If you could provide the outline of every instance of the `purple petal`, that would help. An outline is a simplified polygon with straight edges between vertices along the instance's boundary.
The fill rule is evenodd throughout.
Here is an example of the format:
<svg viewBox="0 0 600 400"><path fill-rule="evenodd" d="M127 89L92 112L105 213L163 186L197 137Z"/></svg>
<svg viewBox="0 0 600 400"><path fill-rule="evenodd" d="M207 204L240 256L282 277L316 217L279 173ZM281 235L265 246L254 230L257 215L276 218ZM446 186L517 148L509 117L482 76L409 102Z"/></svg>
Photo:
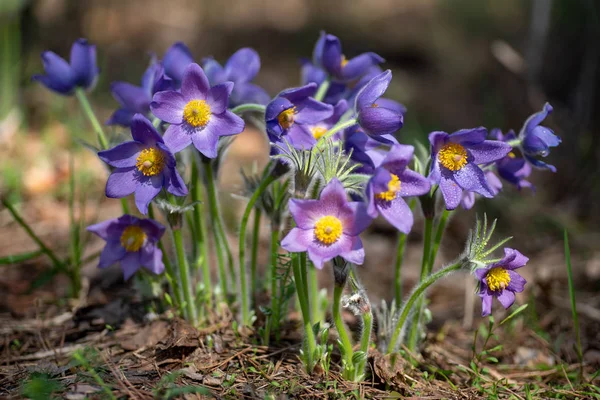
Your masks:
<svg viewBox="0 0 600 400"><path fill-rule="evenodd" d="M165 267L162 260L162 251L153 244L152 243L148 243L144 245L140 251L140 264L145 268L151 272L156 275L161 275L164 271Z"/></svg>
<svg viewBox="0 0 600 400"><path fill-rule="evenodd" d="M136 114L133 118L131 124L131 130L132 136L135 140L144 144L148 146L153 146L157 143L164 143L162 137L157 131L149 120L144 116L140 114Z"/></svg>
<svg viewBox="0 0 600 400"><path fill-rule="evenodd" d="M429 134L428 139L431 145L432 153L434 157L445 143L446 144L450 135L448 135L448 133L440 131L434 131Z"/></svg>
<svg viewBox="0 0 600 400"><path fill-rule="evenodd" d="M113 167L120 168L134 167L136 164L137 158L145 146L137 141L130 141L118 145L111 149L101 151L97 154L101 160Z"/></svg>
<svg viewBox="0 0 600 400"><path fill-rule="evenodd" d="M386 108L401 114L406 114L407 110L407 108L402 104L394 100L386 98L379 98L376 102L377 106L384 108Z"/></svg>
<svg viewBox="0 0 600 400"><path fill-rule="evenodd" d="M126 250L121 246L119 241L120 237L112 238L112 240L107 242L100 255L99 263L98 268L104 268L108 267L112 265L123 258L126 254Z"/></svg>
<svg viewBox="0 0 600 400"><path fill-rule="evenodd" d="M345 80L353 80L358 78L361 76L370 68L385 61L384 59L375 53L371 52L367 52L359 55L349 60L345 66L341 70L341 74Z"/></svg>
<svg viewBox="0 0 600 400"><path fill-rule="evenodd" d="M463 129L455 132L448 136L448 141L451 142L461 144L469 147L478 144L482 142L486 139L487 133L487 129L483 127L479 127L477 128L467 129Z"/></svg>
<svg viewBox="0 0 600 400"><path fill-rule="evenodd" d="M363 202L349 202L339 209L338 215L342 225L344 233L350 236L357 236L366 229L371 224L372 220L367 211L367 205Z"/></svg>
<svg viewBox="0 0 600 400"><path fill-rule="evenodd" d="M202 100L206 99L210 86L208 79L202 69L198 64L192 63L185 70L182 82L181 93L186 101L195 100Z"/></svg>
<svg viewBox="0 0 600 400"><path fill-rule="evenodd" d="M126 109L117 109L105 123L107 125L119 125L127 127L131 125L131 121L135 113Z"/></svg>
<svg viewBox="0 0 600 400"><path fill-rule="evenodd" d="M294 148L301 150L307 150L312 148L317 142L315 138L309 128L303 125L294 124L287 132L285 137Z"/></svg>
<svg viewBox="0 0 600 400"><path fill-rule="evenodd" d="M525 256L516 249L509 248L505 248L504 251L505 255L503 259L494 265L502 266L506 269L512 270L520 268L526 265L529 260L529 258Z"/></svg>
<svg viewBox="0 0 600 400"><path fill-rule="evenodd" d="M204 128L204 129L195 131L191 136L192 143L193 143L197 150L201 152L205 157L210 158L217 158L217 149L218 145L219 135L217 130L210 129L211 123ZM215 117L213 116L211 119Z"/></svg>
<svg viewBox="0 0 600 400"><path fill-rule="evenodd" d="M431 188L431 185L428 179L417 173L411 170L406 169L405 171L398 176L401 183L400 192L400 196L404 197L415 196L420 196L425 194L429 192Z"/></svg>
<svg viewBox="0 0 600 400"><path fill-rule="evenodd" d="M477 268L474 272L474 274L477 278L479 281L483 281L490 269L491 268Z"/></svg>
<svg viewBox="0 0 600 400"><path fill-rule="evenodd" d="M320 55L315 54L315 60L320 61L325 69L332 75L339 75L341 69L342 53L340 40L335 36L330 34L326 34L322 42L322 51ZM315 48L315 52L321 49ZM317 47L321 47L319 42Z"/></svg>
<svg viewBox="0 0 600 400"><path fill-rule="evenodd" d="M226 82L212 87L208 92L207 101L210 107L212 114L221 114L227 109L229 97L232 91L234 86L233 82Z"/></svg>
<svg viewBox="0 0 600 400"><path fill-rule="evenodd" d="M74 73L74 78L77 85L87 88L93 85L98 74L98 68L96 64L96 46L88 44L87 40L83 39L79 39L72 45L70 57L70 63Z"/></svg>
<svg viewBox="0 0 600 400"><path fill-rule="evenodd" d="M150 104L150 108L153 114L160 119L171 124L181 124L183 120L183 111L187 103L182 94L175 91L162 91L164 92L159 92L154 95L153 100Z"/></svg>
<svg viewBox="0 0 600 400"><path fill-rule="evenodd" d="M126 281L131 278L140 267L140 252L127 252L123 259L121 261L121 267L123 271L124 275L124 280Z"/></svg>
<svg viewBox="0 0 600 400"><path fill-rule="evenodd" d="M406 203L401 197L397 197L397 198L389 202L386 201L376 200L377 207L381 215L392 225L402 233L407 234L411 231L414 222L412 213L409 206Z"/></svg>
<svg viewBox="0 0 600 400"><path fill-rule="evenodd" d="M182 125L170 125L167 129L163 137L165 144L169 149L172 153L176 153L182 150L188 146L192 143L192 135L186 131Z"/></svg>
<svg viewBox="0 0 600 400"><path fill-rule="evenodd" d="M227 74L227 79L237 83L240 82L249 82L257 75L260 69L260 58L258 54L254 49L248 48L242 48L234 53L227 62L225 66L225 70Z"/></svg>
<svg viewBox="0 0 600 400"><path fill-rule="evenodd" d="M333 106L331 105L320 102L311 98L307 98L294 104L297 108L297 112L294 117L294 121L299 124L315 124L328 118L333 114Z"/></svg>
<svg viewBox="0 0 600 400"><path fill-rule="evenodd" d="M492 302L493 298L491 295L483 294L485 295L480 295L482 302L482 315L483 317L487 316L491 314Z"/></svg>
<svg viewBox="0 0 600 400"><path fill-rule="evenodd" d="M165 186L168 192L176 196L185 196L188 194L188 190L182 178L176 168L172 166L172 168L165 169Z"/></svg>
<svg viewBox="0 0 600 400"><path fill-rule="evenodd" d="M323 216L328 215L326 210L323 209L322 203L318 200L311 200L291 199L289 203L289 210L297 226L302 229L307 230L313 229L318 219ZM335 210L336 214L337 216L337 210Z"/></svg>
<svg viewBox="0 0 600 400"><path fill-rule="evenodd" d="M122 227L119 223L117 219L112 219L88 226L86 230L93 233L97 235L101 238L107 241L113 238L121 235L122 231Z"/></svg>
<svg viewBox="0 0 600 400"><path fill-rule="evenodd" d="M359 236L350 237L351 242L350 246L350 250L344 252L339 255L349 262L358 265L362 265L364 261L365 254L363 245L361 240Z"/></svg>
<svg viewBox="0 0 600 400"><path fill-rule="evenodd" d="M512 147L506 143L498 141L486 140L481 143L469 147L468 151L473 157L473 162L476 164L483 164L490 163L503 158L508 155L512 149Z"/></svg>
<svg viewBox="0 0 600 400"><path fill-rule="evenodd" d="M210 83L214 85L221 83L227 80L225 72L222 66L215 60L211 58L203 59L202 67Z"/></svg>
<svg viewBox="0 0 600 400"><path fill-rule="evenodd" d="M403 116L391 110L379 107L366 107L359 110L358 122L367 134L376 135L392 134L398 130L403 126Z"/></svg>
<svg viewBox="0 0 600 400"><path fill-rule="evenodd" d="M142 214L146 215L148 211L148 207L150 203L160 192L163 186L163 175L156 175L145 179L139 179L137 187L135 189L135 202L138 209Z"/></svg>
<svg viewBox="0 0 600 400"><path fill-rule="evenodd" d="M403 172L406 167L412 159L414 154L414 147L409 145L398 144L392 146L386 156L381 165L383 167L397 175Z"/></svg>
<svg viewBox="0 0 600 400"><path fill-rule="evenodd" d="M253 103L265 105L270 101L270 97L266 91L262 88L254 84L250 83L236 83L231 94L230 101L231 105L234 106L247 103Z"/></svg>
<svg viewBox="0 0 600 400"><path fill-rule="evenodd" d="M125 197L131 194L136 190L137 180L136 176L137 170L134 166L129 168L117 169L112 172L107 181L105 192L106 196L110 198L120 198Z"/></svg>
<svg viewBox="0 0 600 400"><path fill-rule="evenodd" d="M446 206L446 210L453 210L459 205L462 198L462 188L453 180L442 175L439 184Z"/></svg>
<svg viewBox="0 0 600 400"><path fill-rule="evenodd" d="M514 303L515 299L515 293L509 290L503 290L500 295L497 296L497 298L504 308L507 309Z"/></svg>
<svg viewBox="0 0 600 400"><path fill-rule="evenodd" d="M357 95L355 109L360 110L367 107L371 107L383 94L387 89L392 78L392 74L390 70L386 70L369 81Z"/></svg>
<svg viewBox="0 0 600 400"><path fill-rule="evenodd" d="M322 204L324 212L324 215L332 215L337 217L339 211L347 202L347 196L344 188L340 181L336 178L333 178L325 187L321 192L319 200Z"/></svg>
<svg viewBox="0 0 600 400"><path fill-rule="evenodd" d="M510 281L508 285L507 289L514 292L522 292L524 289L524 287L527 282L521 275L516 272L512 270L507 271L510 277Z"/></svg>
<svg viewBox="0 0 600 400"><path fill-rule="evenodd" d="M213 114L211 117L209 122L205 128L205 130L208 129L214 132L216 136L228 136L235 135L240 133L244 130L245 126L244 120L240 117L232 112L227 110L219 115Z"/></svg>
<svg viewBox="0 0 600 400"><path fill-rule="evenodd" d="M520 134L526 134L530 132L537 126L553 111L553 107L549 103L545 103L541 111L530 116L525 123L523 127L523 132Z"/></svg>
<svg viewBox="0 0 600 400"><path fill-rule="evenodd" d="M465 191L462 198L461 203L462 208L466 210L469 210L474 206L475 202L475 193L473 192L469 192Z"/></svg>
<svg viewBox="0 0 600 400"><path fill-rule="evenodd" d="M147 236L149 241L154 243L159 241L164 234L166 230L165 226L151 219L142 219L137 223L144 232L145 232Z"/></svg>
<svg viewBox="0 0 600 400"><path fill-rule="evenodd" d="M281 242L281 247L286 250L290 252L302 252L307 251L308 248L312 243L314 239L314 233L312 229L306 230L295 227L290 230L290 231L286 236Z"/></svg>
<svg viewBox="0 0 600 400"><path fill-rule="evenodd" d="M471 163L468 163L459 170L453 172L454 179L459 186L465 190L477 193L485 197L490 198L494 197L495 193L490 188L485 178L483 171L477 166Z"/></svg>
<svg viewBox="0 0 600 400"><path fill-rule="evenodd" d="M342 254L347 254L351 256L352 251L359 250L354 248L357 244L361 244L360 239L357 243L354 239L356 237L351 237L345 234L343 234L336 242L329 245L324 245L313 239L313 243L308 248L308 256L318 269L322 269L324 263L331 260L335 257ZM354 256L360 256L360 252L359 254ZM360 260L362 264L362 260Z"/></svg>
<svg viewBox="0 0 600 400"><path fill-rule="evenodd" d="M75 76L71 67L64 59L53 52L49 51L44 51L41 56L46 75L36 75L31 78L34 80L39 81L48 88L62 94L69 94L73 89L75 85Z"/></svg>
<svg viewBox="0 0 600 400"><path fill-rule="evenodd" d="M179 82L181 82L183 78L185 70L189 65L193 63L193 58L187 46L181 42L177 42L168 49L165 54L162 62L167 75Z"/></svg>
<svg viewBox="0 0 600 400"><path fill-rule="evenodd" d="M288 100L294 104L297 102L302 101L309 97L314 95L317 90L317 85L314 83L310 83L301 87L287 89L280 92L277 97L282 97Z"/></svg>
<svg viewBox="0 0 600 400"><path fill-rule="evenodd" d="M126 82L113 82L111 85L111 93L120 105L127 109L136 113L145 113L149 111L150 98L148 97L148 93L142 88Z"/></svg>

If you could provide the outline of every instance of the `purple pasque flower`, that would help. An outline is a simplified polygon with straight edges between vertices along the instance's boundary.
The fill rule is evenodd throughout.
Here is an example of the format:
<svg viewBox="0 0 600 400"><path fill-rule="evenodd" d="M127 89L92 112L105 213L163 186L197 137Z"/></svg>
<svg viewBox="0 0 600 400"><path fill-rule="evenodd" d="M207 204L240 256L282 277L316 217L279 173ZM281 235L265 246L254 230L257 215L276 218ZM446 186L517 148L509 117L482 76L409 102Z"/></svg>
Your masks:
<svg viewBox="0 0 600 400"><path fill-rule="evenodd" d="M383 105L377 102L387 89L392 78L392 74L389 69L371 79L361 90L356 96L355 109L358 123L368 135L385 143L385 138L381 138L381 135L391 135L403 126L403 116L398 107L392 108L387 108L386 105L392 104L386 101Z"/></svg>
<svg viewBox="0 0 600 400"><path fill-rule="evenodd" d="M315 94L317 88L316 84L312 83L301 87L288 89L281 92L267 105L265 113L266 129L271 142L276 143L286 140L297 149L309 149L317 143L314 135L310 128L318 123L327 119L333 115L334 111L333 106L315 100L311 96Z"/></svg>
<svg viewBox="0 0 600 400"><path fill-rule="evenodd" d="M96 64L96 49L95 45L90 45L86 39L79 39L71 46L70 63L52 51L44 51L41 55L44 67L45 74L41 75L34 75L31 80L38 81L51 90L62 95L70 95L77 86L85 89L89 89L94 86L99 70Z"/></svg>
<svg viewBox="0 0 600 400"><path fill-rule="evenodd" d="M491 314L492 301L493 297L497 298L506 310L515 302L515 293L523 292L526 280L514 270L525 266L529 259L518 251L510 248L504 248L505 255L503 259L496 263L490 265L485 268L475 269L474 274L480 280L479 295L482 300L482 316L486 316Z"/></svg>
<svg viewBox="0 0 600 400"><path fill-rule="evenodd" d="M171 79L165 76L162 64L154 59L151 64L146 70L142 77L141 86L137 86L126 82L122 82L118 81L111 84L111 91L113 96L119 103L122 107L115 111L106 123L108 125L116 125L129 126L134 115L138 113L145 115L150 114L150 105L153 95L158 92L173 89L174 83Z"/></svg>
<svg viewBox="0 0 600 400"><path fill-rule="evenodd" d="M170 124L164 135L164 141L173 153L179 152L192 143L206 157L214 159L217 155L217 147L219 137L240 134L244 128L244 120L227 109L229 97L234 86L233 82L225 82L211 87L205 73L198 64L193 63L188 66L185 71L180 91L165 91L156 93L150 106L153 114L162 120Z"/></svg>
<svg viewBox="0 0 600 400"><path fill-rule="evenodd" d="M327 118L312 125L309 125L309 129L313 136L317 141L330 129L336 124L340 121L340 119L346 112L349 108L348 103L342 99L333 107L333 112L330 117ZM343 131L339 131L329 138L335 142L343 139Z"/></svg>
<svg viewBox="0 0 600 400"><path fill-rule="evenodd" d="M535 167L542 169L548 169L553 172L557 172L555 167L535 158L540 156L545 158L550 152L550 148L558 146L561 142L560 138L554 134L552 130L539 124L552 112L553 108L549 103L546 103L541 111L530 116L523 126L519 134L519 138L521 141L521 147L526 161Z"/></svg>
<svg viewBox="0 0 600 400"><path fill-rule="evenodd" d="M488 170L484 172L485 178L494 196L498 194L503 187L502 183L498 177L492 171ZM463 209L467 210L471 209L474 205L475 201L475 192L463 191L462 198L460 204Z"/></svg>
<svg viewBox="0 0 600 400"><path fill-rule="evenodd" d="M517 156L514 150L505 157L497 161L495 165L499 176L503 179L516 186L519 190L523 188L529 188L532 190L536 190L532 183L526 180L530 175L532 171L530 164L525 161L526 160ZM490 133L490 135L493 139L505 142L509 142L517 139L515 133L511 129L507 134L503 135L499 129L493 129Z"/></svg>
<svg viewBox="0 0 600 400"><path fill-rule="evenodd" d="M347 154L351 154L351 159L362 166L356 172L368 174L373 174L376 167L382 163L387 154L387 147L380 141L375 140L364 132L360 126L355 125L344 130L344 138L343 143L344 149ZM389 143L393 144L399 144L395 138L391 135L384 135L389 139Z"/></svg>
<svg viewBox="0 0 600 400"><path fill-rule="evenodd" d="M372 52L363 53L349 60L343 54L340 40L336 36L322 32L315 46L313 53L313 61L315 65L321 67L335 80L345 82L351 81L359 78L368 71L368 69L385 61L382 57Z"/></svg>
<svg viewBox="0 0 600 400"><path fill-rule="evenodd" d="M175 81L177 88L181 84L187 67L194 62L193 57L188 47L183 42L176 42L166 51L162 61L166 75Z"/></svg>
<svg viewBox="0 0 600 400"><path fill-rule="evenodd" d="M109 220L87 227L87 230L95 234L107 242L101 253L98 268L105 268L119 261L124 274L124 280L128 280L140 267L144 267L153 274L158 275L164 271L165 267L162 260L162 252L156 245L165 232L165 227L152 219L141 219L126 214L118 218Z"/></svg>
<svg viewBox="0 0 600 400"><path fill-rule="evenodd" d="M458 206L462 198L463 190L477 193L490 199L495 194L486 179L483 172L477 165L482 164L489 164L506 156L513 149L507 143L491 140L486 140L487 130L482 127L470 129L464 129L451 134L439 131L430 133L429 138L432 147L431 166L429 178L432 182L439 184L447 209L452 210Z"/></svg>
<svg viewBox="0 0 600 400"><path fill-rule="evenodd" d="M402 233L409 234L414 221L412 212L403 197L422 196L430 191L431 185L427 179L419 174L407 168L414 155L414 146L397 144L392 147L367 184L366 193L368 204L367 212L374 219L379 213L391 224Z"/></svg>
<svg viewBox="0 0 600 400"><path fill-rule="evenodd" d="M319 200L306 200L292 199L288 205L296 225L281 242L282 247L291 252L307 252L310 259L317 268L321 269L324 263L339 255L349 262L360 265L364 260L364 249L359 234L366 229L372 220L367 213L365 204L361 202L348 202L346 193L342 184L335 177L322 191Z"/></svg>
<svg viewBox="0 0 600 400"><path fill-rule="evenodd" d="M147 214L149 204L159 193L163 187L169 192L177 196L185 196L188 192L182 178L177 171L175 158L159 134L147 118L137 113L132 119L131 132L134 140L120 144L113 148L98 152L100 159L115 168L109 177L106 186L106 196L110 198L123 198L135 192L135 202L141 214Z"/></svg>
<svg viewBox="0 0 600 400"><path fill-rule="evenodd" d="M303 85L313 83L320 85L327 79L328 75L326 71L320 67L313 64L312 61L305 59L301 59L301 81ZM345 83L332 81L330 83L322 102L329 104L335 104L348 96L348 88ZM348 103L353 105L353 102Z"/></svg>
<svg viewBox="0 0 600 400"><path fill-rule="evenodd" d="M261 64L259 55L254 49L248 48L242 48L235 52L229 59L223 68L218 62L211 58L204 60L203 64L203 68L211 84L214 85L230 81L234 83L234 87L229 101L231 107L246 103L254 103L266 105L269 101L270 97L265 90L251 82L259 72Z"/></svg>

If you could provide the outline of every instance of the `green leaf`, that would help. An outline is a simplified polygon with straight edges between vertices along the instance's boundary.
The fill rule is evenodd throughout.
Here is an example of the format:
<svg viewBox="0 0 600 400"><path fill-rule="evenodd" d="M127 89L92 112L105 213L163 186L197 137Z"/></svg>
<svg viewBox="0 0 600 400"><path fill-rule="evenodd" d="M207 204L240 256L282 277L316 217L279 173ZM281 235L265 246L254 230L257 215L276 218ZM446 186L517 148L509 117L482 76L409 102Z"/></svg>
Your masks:
<svg viewBox="0 0 600 400"><path fill-rule="evenodd" d="M502 325L510 320L516 316L528 307L528 304L524 304L519 307L507 317L503 320L501 321L499 325Z"/></svg>
<svg viewBox="0 0 600 400"><path fill-rule="evenodd" d="M10 265L22 263L30 260L35 258L39 256L43 253L41 250L36 250L36 251L18 254L6 256L0 258L0 265Z"/></svg>

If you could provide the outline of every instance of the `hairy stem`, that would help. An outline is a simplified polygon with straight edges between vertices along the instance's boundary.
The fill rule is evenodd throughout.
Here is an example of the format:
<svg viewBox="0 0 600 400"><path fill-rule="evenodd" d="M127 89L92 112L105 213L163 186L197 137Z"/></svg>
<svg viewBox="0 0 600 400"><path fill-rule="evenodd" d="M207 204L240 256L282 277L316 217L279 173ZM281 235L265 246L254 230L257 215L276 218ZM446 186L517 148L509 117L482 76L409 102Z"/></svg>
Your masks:
<svg viewBox="0 0 600 400"><path fill-rule="evenodd" d="M362 315L363 321L363 330L361 336L360 351L364 353L364 359L362 360L355 366L356 370L356 379L363 379L364 373L370 343L373 321L373 316L370 310Z"/></svg>
<svg viewBox="0 0 600 400"><path fill-rule="evenodd" d="M345 379L354 380L354 366L352 362L353 356L353 347L345 325L341 316L341 299L343 292L344 286L339 284L334 284L333 304L333 308L332 312L335 326L336 326L342 347L343 347L344 367L342 374Z"/></svg>
<svg viewBox="0 0 600 400"><path fill-rule="evenodd" d="M258 276L257 272L258 260L258 253L260 241L260 233L262 210L257 207L254 211L254 216L252 236L251 253L251 296L253 297L257 295L258 291Z"/></svg>
<svg viewBox="0 0 600 400"><path fill-rule="evenodd" d="M242 104L230 110L237 115L241 115L245 112L256 112L265 114L266 106L260 104L248 103L246 104Z"/></svg>
<svg viewBox="0 0 600 400"><path fill-rule="evenodd" d="M304 286L303 281L301 267L301 259L299 254L293 252L292 257L292 262L294 278L298 298L303 318L303 322L305 333L305 345L304 358L306 365L307 371L310 375L314 367L314 361L313 359L316 347L316 341L311 322L308 299Z"/></svg>
<svg viewBox="0 0 600 400"><path fill-rule="evenodd" d="M326 94L329 88L331 83L329 79L325 79L320 85L314 97L314 99L318 101L322 101Z"/></svg>
<svg viewBox="0 0 600 400"><path fill-rule="evenodd" d="M187 312L189 321L195 326L197 325L197 316L196 305L192 290L189 267L185 252L184 244L181 229L172 229L174 244L175 244L180 278Z"/></svg>
<svg viewBox="0 0 600 400"><path fill-rule="evenodd" d="M208 238L206 226L204 205L203 186L200 171L198 170L199 164L195 155L192 159L192 200L195 204L193 210L195 238L195 247L199 248L199 258L202 268L204 288L206 296L205 297L207 307L210 308L212 300L212 286L208 256Z"/></svg>
<svg viewBox="0 0 600 400"><path fill-rule="evenodd" d="M109 145L108 141L103 130L102 126L98 120L88 100L84 89L80 88L76 88L75 93L82 107L85 114L92 125L97 135L99 144L101 149L107 149Z"/></svg>

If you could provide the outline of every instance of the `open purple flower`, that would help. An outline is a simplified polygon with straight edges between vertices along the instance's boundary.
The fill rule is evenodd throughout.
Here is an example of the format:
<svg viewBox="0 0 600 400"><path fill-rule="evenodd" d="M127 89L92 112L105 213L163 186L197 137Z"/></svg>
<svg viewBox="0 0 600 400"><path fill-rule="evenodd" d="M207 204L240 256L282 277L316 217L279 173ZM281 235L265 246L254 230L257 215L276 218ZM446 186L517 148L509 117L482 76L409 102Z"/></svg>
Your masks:
<svg viewBox="0 0 600 400"><path fill-rule="evenodd" d="M535 158L539 156L546 157L549 153L551 147L556 147L561 143L561 139L550 129L539 124L552 112L553 108L549 103L546 103L541 111L530 116L525 123L519 134L519 138L521 141L521 146L525 159L532 165L537 168L546 169L556 172L555 167Z"/></svg>
<svg viewBox="0 0 600 400"><path fill-rule="evenodd" d="M86 39L79 39L71 46L70 63L58 55L51 51L44 51L41 56L43 62L45 73L44 75L33 75L32 80L38 81L51 90L57 93L64 95L72 94L73 90L78 87L89 89L94 85L99 72L96 62L96 49L95 45L90 45Z"/></svg>
<svg viewBox="0 0 600 400"><path fill-rule="evenodd" d="M362 89L356 97L355 109L358 122L365 132L376 140L388 143L382 135L387 135L392 134L398 130L403 126L403 116L398 107L391 108L387 108L386 105L393 104L388 101L382 104L377 102L387 89L392 78L392 74L389 69L371 79Z"/></svg>
<svg viewBox="0 0 600 400"><path fill-rule="evenodd" d="M391 224L402 233L409 234L414 221L412 212L403 197L419 196L429 192L431 186L428 180L419 174L407 168L413 156L414 150L413 146L399 144L392 147L381 164L367 184L366 192L368 204L368 213L373 219L379 213Z"/></svg>
<svg viewBox="0 0 600 400"><path fill-rule="evenodd" d="M183 79L186 68L194 62L193 58L189 49L183 42L176 42L166 51L162 62L166 75L175 81L178 88Z"/></svg>
<svg viewBox="0 0 600 400"><path fill-rule="evenodd" d="M128 280L142 266L152 273L158 275L164 271L165 267L162 260L162 252L156 245L165 232L165 227L152 219L140 219L127 214L118 218L105 221L86 228L107 242L101 253L98 268L105 268L119 261L124 274L124 280Z"/></svg>
<svg viewBox="0 0 600 400"><path fill-rule="evenodd" d="M529 259L518 251L510 248L504 248L505 255L503 259L496 263L490 265L485 268L475 269L474 274L480 280L479 295L482 300L482 316L486 316L491 314L492 302L493 297L497 298L506 310L515 302L515 293L523 292L526 280L514 270L525 266Z"/></svg>
<svg viewBox="0 0 600 400"><path fill-rule="evenodd" d="M170 150L165 144L163 139L150 122L143 115L137 114L132 118L131 129L132 135L134 140L120 144L111 149L99 152L98 157L109 165L116 168L109 177L106 186L106 196L110 198L123 198L135 192L135 202L142 215L147 213L149 204L159 193L164 186L168 192L178 196L186 196L188 191L176 168L175 158Z"/></svg>
<svg viewBox="0 0 600 400"><path fill-rule="evenodd" d="M488 170L484 172L485 178L494 196L498 194L503 187L502 183L498 177L493 172ZM469 210L474 206L475 200L475 192L464 191L462 197L460 204L465 210Z"/></svg>
<svg viewBox="0 0 600 400"><path fill-rule="evenodd" d="M529 188L535 191L535 188L532 183L526 180L530 175L532 171L530 164L525 161L525 159L518 157L513 150L505 157L497 161L496 162L496 168L499 176L503 179L516 186L519 190L523 188ZM517 139L515 134L511 129L507 134L503 135L499 129L493 129L489 135L494 139L505 142L509 142Z"/></svg>
<svg viewBox="0 0 600 400"><path fill-rule="evenodd" d="M483 172L477 164L489 164L506 156L512 149L510 145L499 141L485 140L487 133L485 127L470 129L463 129L450 135L445 132L433 132L428 136L432 147L432 161L429 177L432 183L438 183L448 210L453 210L458 206L462 198L463 190L477 193L488 198L493 197L495 193L488 183Z"/></svg>
<svg viewBox="0 0 600 400"><path fill-rule="evenodd" d="M164 135L164 141L173 153L179 152L192 143L206 157L214 159L217 155L217 147L219 137L240 134L244 128L244 120L227 109L229 97L233 88L233 82L227 82L211 87L205 74L201 67L195 63L188 66L183 77L181 91L165 91L156 93L150 106L153 113L162 120L171 124L167 129Z"/></svg>
<svg viewBox="0 0 600 400"><path fill-rule="evenodd" d="M113 96L119 103L122 107L115 111L106 123L108 125L116 125L129 126L134 115L138 113L145 115L150 114L150 105L153 95L158 92L173 89L174 82L169 78L164 75L164 69L161 63L153 60L151 64L146 70L141 81L141 86L136 86L130 83L117 81L111 84L111 91Z"/></svg>
<svg viewBox="0 0 600 400"><path fill-rule="evenodd" d="M304 200L292 199L288 205L296 225L281 242L282 247L291 252L307 252L310 259L317 268L321 269L324 263L340 255L349 262L361 265L364 260L364 248L358 235L367 228L372 219L367 215L365 203L359 202L348 202L346 193L343 186L337 179L333 179L322 191L319 200Z"/></svg>
<svg viewBox="0 0 600 400"><path fill-rule="evenodd" d="M234 53L229 59L223 68L218 62L211 58L208 59L203 62L203 68L211 84L214 85L230 81L234 83L234 87L231 94L230 103L231 107L246 103L256 103L266 105L269 101L270 97L265 90L251 82L259 72L261 64L259 55L256 51L250 48L242 48Z"/></svg>
<svg viewBox="0 0 600 400"><path fill-rule="evenodd" d="M332 106L315 100L311 96L315 93L317 88L316 84L312 83L298 88L287 89L281 92L267 105L265 114L266 126L268 135L271 142L276 143L283 141L285 139L294 147L298 149L309 149L317 143L314 135L310 128L332 116L334 111Z"/></svg>
<svg viewBox="0 0 600 400"><path fill-rule="evenodd" d="M313 53L313 61L315 65L323 68L334 80L346 82L360 78L371 67L385 61L382 57L372 52L363 53L349 60L343 54L340 40L336 36L322 32L315 46Z"/></svg>

